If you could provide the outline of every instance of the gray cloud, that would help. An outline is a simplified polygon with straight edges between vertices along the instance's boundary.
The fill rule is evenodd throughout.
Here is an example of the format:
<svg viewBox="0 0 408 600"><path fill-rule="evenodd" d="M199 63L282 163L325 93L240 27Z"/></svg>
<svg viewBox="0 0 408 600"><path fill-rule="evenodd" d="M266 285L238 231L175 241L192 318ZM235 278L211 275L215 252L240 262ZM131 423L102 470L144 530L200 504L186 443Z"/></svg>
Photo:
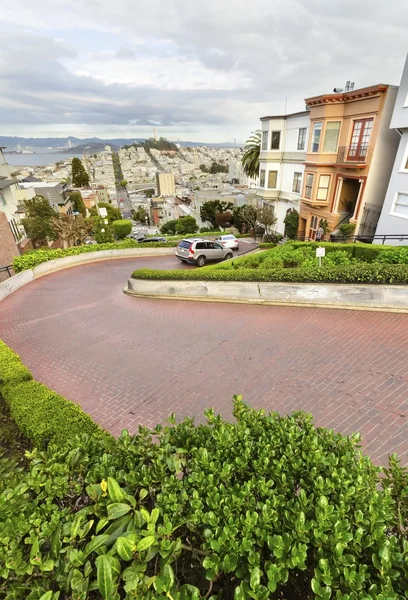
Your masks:
<svg viewBox="0 0 408 600"><path fill-rule="evenodd" d="M281 109L287 96L289 110L302 109L304 97L326 92L350 79L359 87L376 83L398 83L406 51L406 31L408 20L403 0L386 3L381 0L344 0L340 3L329 3L325 0L210 0L206 3L187 3L183 0L151 0L147 3L133 0L102 0L72 4L66 0L39 0L35 3L20 0L19 20L3 34L0 50L0 125L26 124L28 136L30 124L51 125L55 123L125 125L133 120L142 125L157 121L171 128L190 124L192 129L205 132L206 127L219 127L221 140L224 130L234 131L243 138L248 129L257 127L259 115ZM98 46L92 49L102 62L107 51L114 60L129 67L135 79L131 82L107 84L86 67L90 54L76 44L75 36L59 41L61 24L73 30L81 24L98 31ZM104 31L117 38L117 48L104 48L100 34ZM144 60L149 73L151 61L161 61L164 65L156 72L153 67L150 79L140 70ZM183 61L185 72L176 69L172 77L172 57ZM198 71L193 84L188 83L194 68ZM219 81L233 84L224 87Z"/></svg>

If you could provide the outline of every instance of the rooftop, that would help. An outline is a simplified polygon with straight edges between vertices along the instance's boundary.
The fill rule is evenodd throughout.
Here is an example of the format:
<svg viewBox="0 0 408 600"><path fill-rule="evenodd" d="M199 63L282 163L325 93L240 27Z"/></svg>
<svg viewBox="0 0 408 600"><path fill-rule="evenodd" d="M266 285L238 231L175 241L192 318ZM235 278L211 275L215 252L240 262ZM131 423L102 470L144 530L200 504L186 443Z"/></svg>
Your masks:
<svg viewBox="0 0 408 600"><path fill-rule="evenodd" d="M286 119L291 117L308 115L310 111L308 110L304 110L306 111L294 112L296 113L291 113L284 115L274 115L261 117L260 120L263 121L273 119Z"/></svg>
<svg viewBox="0 0 408 600"><path fill-rule="evenodd" d="M396 88L396 86L385 84L378 84L368 87L337 93L325 94L305 99L306 105L310 107L323 104L336 103L343 103L376 96L380 93L385 92L390 88Z"/></svg>

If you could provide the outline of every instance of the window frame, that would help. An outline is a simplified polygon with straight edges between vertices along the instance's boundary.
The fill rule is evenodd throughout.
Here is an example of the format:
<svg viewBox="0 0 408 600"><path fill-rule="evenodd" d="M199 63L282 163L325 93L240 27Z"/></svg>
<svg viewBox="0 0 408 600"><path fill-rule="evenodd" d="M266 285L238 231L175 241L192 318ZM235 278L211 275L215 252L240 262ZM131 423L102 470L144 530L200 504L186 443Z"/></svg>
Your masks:
<svg viewBox="0 0 408 600"><path fill-rule="evenodd" d="M268 170L267 187L267 189L277 189L278 177L278 171L276 170ZM275 185L274 187L270 187L269 182L270 175L272 174L273 172L275 175Z"/></svg>
<svg viewBox="0 0 408 600"><path fill-rule="evenodd" d="M265 189L266 177L266 169L260 169L260 176L259 174L260 182L260 186L261 188Z"/></svg>
<svg viewBox="0 0 408 600"><path fill-rule="evenodd" d="M322 138L323 122L321 121L315 121L317 122L313 122L312 127L311 133L310 148L310 152L313 153L319 153ZM317 150L313 150L314 144L314 139L315 129L317 125L320 125L320 131L319 138L317 146Z"/></svg>
<svg viewBox="0 0 408 600"><path fill-rule="evenodd" d="M268 142L269 132L268 130L266 131L262 131L261 140L261 151L267 151L268 147ZM263 146L265 145L265 147ZM265 141L265 144L264 143Z"/></svg>
<svg viewBox="0 0 408 600"><path fill-rule="evenodd" d="M404 215L395 211L395 208L397 200L399 195L403 195L407 197L408 200L408 191L404 191L398 190L395 193L390 213L391 216L394 216L399 218L408 219L408 214Z"/></svg>
<svg viewBox="0 0 408 600"><path fill-rule="evenodd" d="M330 121L326 121L324 131L322 150L322 153L329 154L336 154L338 151L340 135L341 127L342 123L341 120L328 120ZM326 136L327 130L327 126L331 123L337 123L339 124L337 137L335 148L334 150L325 150Z"/></svg>
<svg viewBox="0 0 408 600"><path fill-rule="evenodd" d="M320 175L319 173L318 185L316 195L316 201L327 202L328 198L330 185L331 181L331 175L326 173L326 174L322 173ZM327 187L319 185L322 177L328 177L328 180ZM326 190L326 197L324 198L319 198L319 190L322 190L320 189Z"/></svg>
<svg viewBox="0 0 408 600"><path fill-rule="evenodd" d="M302 179L303 173L301 172L296 172L296 170L293 174L292 187L292 192L300 194L301 193L302 185ZM296 181L298 189L295 189L295 181Z"/></svg>
<svg viewBox="0 0 408 600"><path fill-rule="evenodd" d="M313 190L315 178L315 173L307 173L305 174L304 185L304 198L310 200L312 199L313 194ZM310 188L310 196L306 195L306 188ZM312 177L312 180L311 185L308 185L308 177Z"/></svg>
<svg viewBox="0 0 408 600"><path fill-rule="evenodd" d="M281 130L273 130L271 131L270 150L273 151L279 151L280 149L281 134ZM274 134L279 134L278 146L277 148L273 147L273 138Z"/></svg>
<svg viewBox="0 0 408 600"><path fill-rule="evenodd" d="M368 154L369 149L374 125L374 117L365 117L361 118L357 118L352 120L351 134L350 133L347 156L347 160L353 162L358 162L359 159L366 159ZM365 154L360 154L361 149L363 145L362 140L365 135L366 124L370 122L371 124L370 134L366 146ZM357 123L362 123L361 128L358 135L358 140L356 144L355 152L353 155L351 151L353 144L353 139L356 126Z"/></svg>
<svg viewBox="0 0 408 600"><path fill-rule="evenodd" d="M307 131L307 127L302 127L304 128L299 128L298 132L297 149L299 151L304 151L306 148L306 141ZM302 132L303 132L302 145L300 145L301 133Z"/></svg>
<svg viewBox="0 0 408 600"><path fill-rule="evenodd" d="M399 172L404 173L408 173L408 141L407 141L405 149L403 156L403 159L400 167Z"/></svg>

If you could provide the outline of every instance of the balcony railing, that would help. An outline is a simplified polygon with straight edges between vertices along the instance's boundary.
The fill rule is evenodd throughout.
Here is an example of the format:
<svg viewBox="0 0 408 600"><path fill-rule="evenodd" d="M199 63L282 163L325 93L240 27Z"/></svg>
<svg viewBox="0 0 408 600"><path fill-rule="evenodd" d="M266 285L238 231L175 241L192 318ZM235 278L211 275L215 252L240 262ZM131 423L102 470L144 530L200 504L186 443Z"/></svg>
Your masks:
<svg viewBox="0 0 408 600"><path fill-rule="evenodd" d="M367 161L368 148L368 144L354 144L356 145L344 146L340 146L338 149L337 159L337 163L343 164L346 163L356 163L365 164Z"/></svg>

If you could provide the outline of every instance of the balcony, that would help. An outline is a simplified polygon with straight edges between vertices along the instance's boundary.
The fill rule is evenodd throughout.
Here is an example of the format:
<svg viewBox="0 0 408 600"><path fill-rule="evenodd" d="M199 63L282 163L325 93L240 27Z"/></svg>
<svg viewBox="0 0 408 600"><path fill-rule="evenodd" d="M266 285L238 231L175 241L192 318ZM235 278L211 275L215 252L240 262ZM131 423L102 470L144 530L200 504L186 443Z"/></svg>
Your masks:
<svg viewBox="0 0 408 600"><path fill-rule="evenodd" d="M369 148L368 144L354 144L356 145L344 146L340 146L338 149L336 164L345 166L351 168L364 168L367 163L368 148Z"/></svg>

